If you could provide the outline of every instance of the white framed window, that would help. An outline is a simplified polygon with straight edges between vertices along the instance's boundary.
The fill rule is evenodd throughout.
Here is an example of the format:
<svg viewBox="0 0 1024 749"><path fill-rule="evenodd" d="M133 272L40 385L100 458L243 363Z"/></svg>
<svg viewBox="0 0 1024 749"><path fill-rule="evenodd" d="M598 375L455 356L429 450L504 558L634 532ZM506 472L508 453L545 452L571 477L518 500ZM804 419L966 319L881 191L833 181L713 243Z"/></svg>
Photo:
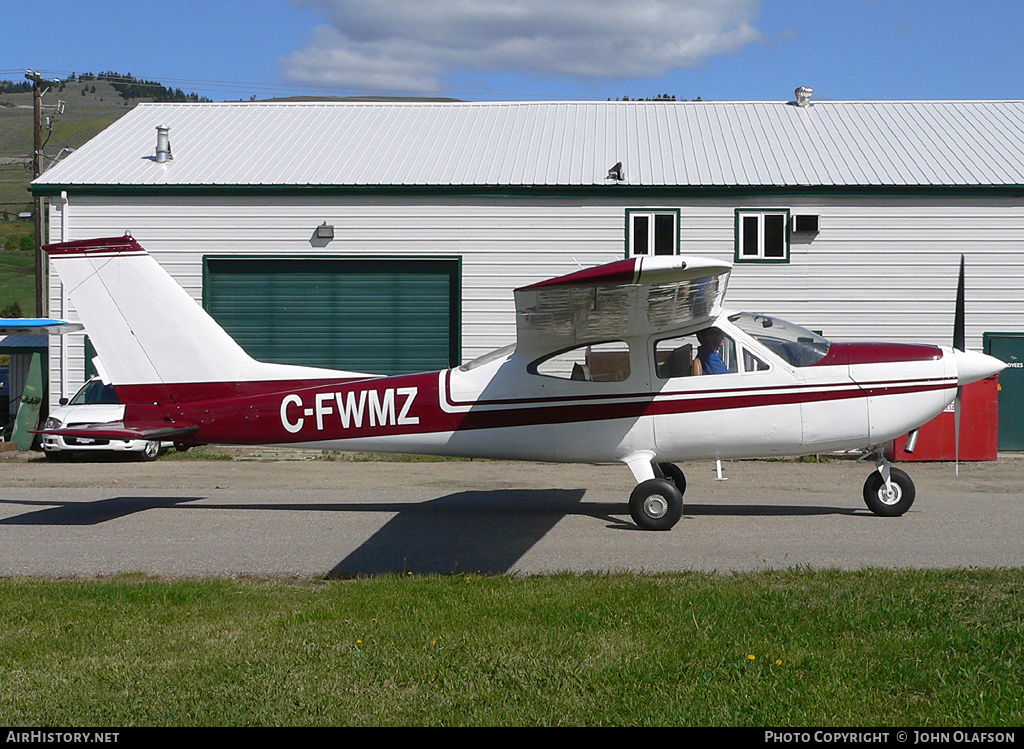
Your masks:
<svg viewBox="0 0 1024 749"><path fill-rule="evenodd" d="M711 374L711 370L706 368L702 362L694 362L711 351L703 349L699 334L692 333L658 340L655 344L654 350L657 376L662 379L667 379L697 375ZM732 338L722 333L720 344L714 352L730 374L741 371L738 364L737 347Z"/></svg>
<svg viewBox="0 0 1024 749"><path fill-rule="evenodd" d="M699 365L693 361L707 356L708 351L703 349L699 334L688 334L656 341L654 351L657 377L664 379L711 374L702 361ZM732 338L723 333L719 347L715 352L729 373L749 373L770 371L770 366L744 347L737 345Z"/></svg>
<svg viewBox="0 0 1024 749"><path fill-rule="evenodd" d="M789 209L736 209L735 245L735 262L789 262Z"/></svg>
<svg viewBox="0 0 1024 749"><path fill-rule="evenodd" d="M530 373L548 377L591 382L623 382L630 377L630 358L628 344L624 341L611 341L600 343L591 343L551 355L535 362L527 368Z"/></svg>
<svg viewBox="0 0 1024 749"><path fill-rule="evenodd" d="M627 256L646 255L677 255L679 247L679 209L626 209L627 228Z"/></svg>

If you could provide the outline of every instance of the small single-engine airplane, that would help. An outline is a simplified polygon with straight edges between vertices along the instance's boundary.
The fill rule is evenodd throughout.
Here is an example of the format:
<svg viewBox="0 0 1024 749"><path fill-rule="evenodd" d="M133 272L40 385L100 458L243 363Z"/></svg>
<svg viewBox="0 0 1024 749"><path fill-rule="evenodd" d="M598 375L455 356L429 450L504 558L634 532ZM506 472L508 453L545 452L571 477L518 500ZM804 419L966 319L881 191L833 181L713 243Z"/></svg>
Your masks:
<svg viewBox="0 0 1024 749"><path fill-rule="evenodd" d="M863 497L873 513L897 517L915 501L915 487L905 472L889 466L881 448L889 440L914 431L957 400L960 386L998 373L1006 366L996 358L963 350L962 261L953 347L880 343L837 343L777 318L722 309L731 263L699 257L633 257L516 289L517 343L445 371L390 377L255 361L197 304L129 234L121 237L49 245L46 250L96 348L103 375L126 405L122 422L45 428L41 433L98 438L164 440L187 446L203 444L286 444L322 450L378 451L556 462L625 463L637 481L628 502L634 523L645 529L669 529L681 518L686 480L675 461L793 456L862 448L876 466L865 483Z"/></svg>

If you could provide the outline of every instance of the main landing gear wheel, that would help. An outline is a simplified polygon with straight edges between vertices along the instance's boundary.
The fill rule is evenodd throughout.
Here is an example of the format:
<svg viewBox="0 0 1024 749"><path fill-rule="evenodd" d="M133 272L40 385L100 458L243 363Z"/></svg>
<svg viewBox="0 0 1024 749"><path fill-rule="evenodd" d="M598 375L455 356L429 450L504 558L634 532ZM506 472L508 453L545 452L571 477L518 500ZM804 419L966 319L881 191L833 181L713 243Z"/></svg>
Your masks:
<svg viewBox="0 0 1024 749"><path fill-rule="evenodd" d="M676 487L681 495L685 494L686 488L686 481L684 473L676 464L670 463L660 463L658 466L665 478L671 481Z"/></svg>
<svg viewBox="0 0 1024 749"><path fill-rule="evenodd" d="M879 471L872 472L868 477L865 483L863 492L866 505L874 514L889 517L900 516L909 510L914 501L916 494L914 483L906 473L899 469L889 467L890 481L888 490L883 477Z"/></svg>
<svg viewBox="0 0 1024 749"><path fill-rule="evenodd" d="M667 479L654 478L645 481L637 485L631 494L629 504L631 516L639 527L646 530L669 530L680 520L683 509L682 493L673 482Z"/></svg>

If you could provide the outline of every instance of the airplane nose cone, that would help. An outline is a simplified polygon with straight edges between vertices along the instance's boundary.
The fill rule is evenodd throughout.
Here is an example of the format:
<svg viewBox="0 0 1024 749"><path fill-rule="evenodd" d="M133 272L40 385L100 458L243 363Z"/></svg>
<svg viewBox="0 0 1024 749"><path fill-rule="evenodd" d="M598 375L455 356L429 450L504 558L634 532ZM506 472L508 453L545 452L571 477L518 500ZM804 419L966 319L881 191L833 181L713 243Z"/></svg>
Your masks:
<svg viewBox="0 0 1024 749"><path fill-rule="evenodd" d="M997 374L1007 367L1006 363L992 356L971 351L963 351L954 349L953 351L956 361L959 385L963 385L978 381Z"/></svg>

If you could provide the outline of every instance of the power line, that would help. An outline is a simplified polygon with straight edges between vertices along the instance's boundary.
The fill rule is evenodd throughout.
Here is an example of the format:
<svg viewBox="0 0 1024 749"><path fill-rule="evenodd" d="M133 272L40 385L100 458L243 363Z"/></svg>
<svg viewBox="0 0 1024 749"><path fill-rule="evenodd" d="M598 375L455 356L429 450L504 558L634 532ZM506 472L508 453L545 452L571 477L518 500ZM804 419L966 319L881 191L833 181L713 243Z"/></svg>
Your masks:
<svg viewBox="0 0 1024 749"><path fill-rule="evenodd" d="M223 80L208 80L165 77L151 74L140 78L132 74L95 73L91 71L47 70L41 69L37 72L66 81L73 74L77 76L82 74L94 76L98 79L127 84L168 88L187 88L211 91L232 92L241 96L258 94L269 95L350 96L399 96L393 89L337 87L297 83L276 83ZM549 93L517 93L461 89L424 89L405 93L409 95L428 97L483 96L498 98L521 99L544 99L563 98ZM21 70L8 71L0 70L0 75L25 72Z"/></svg>
<svg viewBox="0 0 1024 749"><path fill-rule="evenodd" d="M177 78L147 75L141 78L133 74L95 73L91 71L38 70L39 73L59 78L65 82L69 81L71 75L76 75L75 80L83 80L78 76L85 75L93 77L97 80L105 80L109 82L129 84L140 87L162 88L183 88L224 90L240 93L291 93L323 90L297 84L261 83L248 81L204 80ZM23 71L0 71L0 75L11 73L18 73Z"/></svg>

